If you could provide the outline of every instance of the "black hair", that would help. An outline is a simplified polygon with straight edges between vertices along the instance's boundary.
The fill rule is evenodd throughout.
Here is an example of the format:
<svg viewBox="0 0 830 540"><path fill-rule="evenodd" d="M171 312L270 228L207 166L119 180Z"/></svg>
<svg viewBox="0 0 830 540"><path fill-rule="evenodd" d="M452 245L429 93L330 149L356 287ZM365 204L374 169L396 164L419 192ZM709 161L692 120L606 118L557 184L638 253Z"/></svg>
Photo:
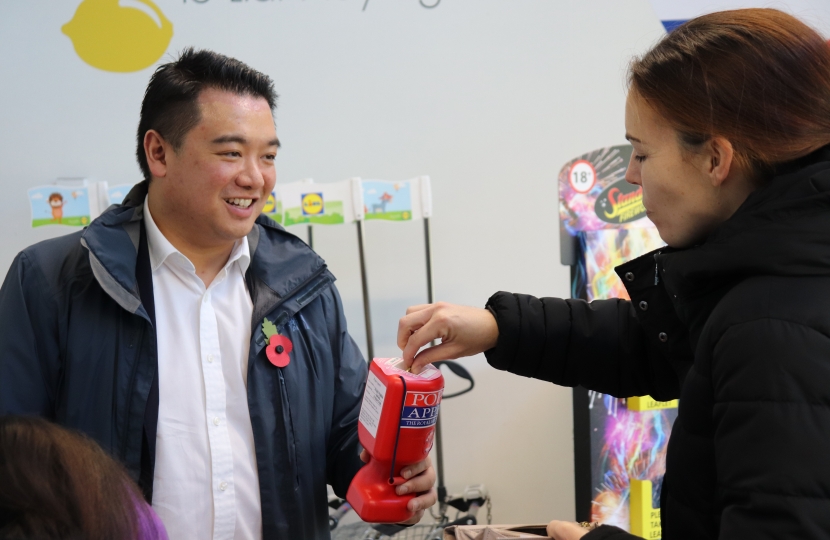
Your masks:
<svg viewBox="0 0 830 540"><path fill-rule="evenodd" d="M270 77L233 58L208 50L195 50L191 47L184 50L177 60L158 67L149 81L142 104L137 134L136 158L146 180L150 180L151 176L144 149L144 138L148 130L154 129L175 149L179 149L186 135L201 120L197 100L203 89L212 88L228 91L241 95L264 97L273 113L276 106L277 95Z"/></svg>

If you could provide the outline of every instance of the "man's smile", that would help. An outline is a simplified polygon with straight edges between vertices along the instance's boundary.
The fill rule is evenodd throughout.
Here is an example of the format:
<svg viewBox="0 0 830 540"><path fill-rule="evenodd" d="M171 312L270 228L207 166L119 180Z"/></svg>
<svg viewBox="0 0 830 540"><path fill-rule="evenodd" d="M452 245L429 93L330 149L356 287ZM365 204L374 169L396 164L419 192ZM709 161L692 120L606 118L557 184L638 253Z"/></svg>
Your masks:
<svg viewBox="0 0 830 540"><path fill-rule="evenodd" d="M227 198L223 200L229 204L244 209L250 207L256 199L246 198Z"/></svg>

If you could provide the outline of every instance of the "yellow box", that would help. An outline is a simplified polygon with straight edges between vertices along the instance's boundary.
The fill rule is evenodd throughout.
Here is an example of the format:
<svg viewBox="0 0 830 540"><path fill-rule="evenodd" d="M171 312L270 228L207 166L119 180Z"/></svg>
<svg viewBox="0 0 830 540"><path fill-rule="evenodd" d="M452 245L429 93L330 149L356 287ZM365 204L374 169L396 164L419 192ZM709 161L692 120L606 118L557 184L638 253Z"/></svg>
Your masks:
<svg viewBox="0 0 830 540"><path fill-rule="evenodd" d="M630 479L630 506L629 510L630 518L630 530L632 534L639 536L648 540L657 540L661 539L662 534L659 508L655 509L652 506L652 482L647 480L640 480Z"/></svg>
<svg viewBox="0 0 830 540"><path fill-rule="evenodd" d="M645 396L641 397L632 397L627 399L627 410L641 412L656 410L676 408L678 407L678 401L677 399L665 402L657 401L649 396Z"/></svg>

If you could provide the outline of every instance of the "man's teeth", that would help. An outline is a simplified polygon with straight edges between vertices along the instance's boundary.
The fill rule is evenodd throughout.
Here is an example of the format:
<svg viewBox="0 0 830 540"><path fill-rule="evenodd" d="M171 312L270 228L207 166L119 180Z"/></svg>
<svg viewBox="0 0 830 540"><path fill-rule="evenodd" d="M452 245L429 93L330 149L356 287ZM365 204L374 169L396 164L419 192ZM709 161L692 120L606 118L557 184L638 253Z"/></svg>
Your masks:
<svg viewBox="0 0 830 540"><path fill-rule="evenodd" d="M232 199L224 199L230 204L243 208L247 208L252 204L253 200L251 199L246 199L234 198Z"/></svg>

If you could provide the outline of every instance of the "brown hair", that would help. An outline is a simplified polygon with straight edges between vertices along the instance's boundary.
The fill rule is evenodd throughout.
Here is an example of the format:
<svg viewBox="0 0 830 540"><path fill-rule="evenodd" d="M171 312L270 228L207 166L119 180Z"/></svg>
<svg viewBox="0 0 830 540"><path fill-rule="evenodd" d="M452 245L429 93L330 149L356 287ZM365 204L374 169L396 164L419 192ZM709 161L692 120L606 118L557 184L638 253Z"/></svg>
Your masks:
<svg viewBox="0 0 830 540"><path fill-rule="evenodd" d="M772 9L743 9L709 14L688 21L671 32L646 54L632 62L629 74L630 87L678 131L681 143L691 150L714 136L723 136L733 144L737 163L751 174L769 171L776 165L796 159L830 143L830 47L820 34L791 15Z"/></svg>
<svg viewBox="0 0 830 540"><path fill-rule="evenodd" d="M146 510L139 491L119 464L107 455L96 443L84 436L35 417L0 416L0 539L55 539L82 538L86 540L136 539L140 537Z"/></svg>

